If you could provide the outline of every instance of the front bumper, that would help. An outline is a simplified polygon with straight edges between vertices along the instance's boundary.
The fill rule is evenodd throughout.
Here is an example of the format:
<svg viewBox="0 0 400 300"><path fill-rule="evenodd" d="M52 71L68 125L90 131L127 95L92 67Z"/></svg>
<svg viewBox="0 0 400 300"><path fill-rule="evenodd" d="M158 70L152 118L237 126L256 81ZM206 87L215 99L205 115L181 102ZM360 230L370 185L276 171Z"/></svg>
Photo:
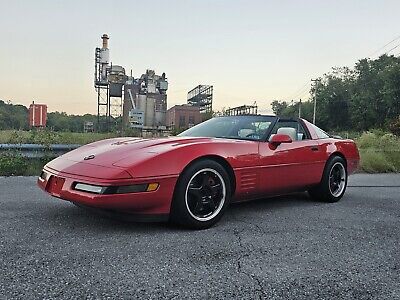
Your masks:
<svg viewBox="0 0 400 300"><path fill-rule="evenodd" d="M81 176L68 174L54 170L46 167L43 171L46 172L47 176L39 177L37 182L39 187L51 195L58 198L73 202L79 205L84 206L101 209L105 209L122 212L135 214L162 215L169 214L175 185L178 176L171 176L144 178L110 180L108 179L97 179ZM139 184L149 184L154 182L158 182L159 186L157 190L148 192L141 192L122 194L97 194L75 190L73 187L77 182L91 185L110 186L130 185Z"/></svg>

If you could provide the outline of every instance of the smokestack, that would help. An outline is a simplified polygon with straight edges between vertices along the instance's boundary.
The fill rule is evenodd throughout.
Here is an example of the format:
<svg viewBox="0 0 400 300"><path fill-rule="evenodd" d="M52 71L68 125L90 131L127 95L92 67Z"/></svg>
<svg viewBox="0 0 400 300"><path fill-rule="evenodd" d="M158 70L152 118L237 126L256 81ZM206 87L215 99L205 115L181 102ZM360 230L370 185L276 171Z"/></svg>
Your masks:
<svg viewBox="0 0 400 300"><path fill-rule="evenodd" d="M100 38L102 38L103 46L102 48L105 49L109 48L108 47L108 40L109 38L107 34L102 34L104 35Z"/></svg>

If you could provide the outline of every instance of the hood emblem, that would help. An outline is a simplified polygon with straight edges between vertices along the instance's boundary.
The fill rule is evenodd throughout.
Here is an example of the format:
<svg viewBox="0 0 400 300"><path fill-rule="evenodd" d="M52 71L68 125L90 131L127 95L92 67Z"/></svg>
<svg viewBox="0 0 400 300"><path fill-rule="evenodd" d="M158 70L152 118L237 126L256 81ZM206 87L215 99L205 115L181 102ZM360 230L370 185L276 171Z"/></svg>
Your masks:
<svg viewBox="0 0 400 300"><path fill-rule="evenodd" d="M84 157L84 160L88 160L96 158L95 157L95 155L91 154L93 155L91 155Z"/></svg>

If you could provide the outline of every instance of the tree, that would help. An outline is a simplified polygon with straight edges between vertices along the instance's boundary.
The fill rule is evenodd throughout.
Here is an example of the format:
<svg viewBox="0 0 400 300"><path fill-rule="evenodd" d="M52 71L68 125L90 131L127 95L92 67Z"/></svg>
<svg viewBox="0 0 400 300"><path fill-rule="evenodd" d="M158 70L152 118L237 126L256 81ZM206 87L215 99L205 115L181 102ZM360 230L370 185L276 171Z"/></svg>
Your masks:
<svg viewBox="0 0 400 300"><path fill-rule="evenodd" d="M310 90L310 95L315 95L317 102L316 124L324 129L335 130L367 130L373 128L388 129L389 125L400 116L400 57L383 55L376 60L362 59L358 61L353 69L347 67L333 68L331 72L323 75ZM298 102L289 103L284 101L273 101L271 105L275 114L283 116L296 117L298 109ZM302 103L302 116L308 120L312 120L313 108L313 99Z"/></svg>
<svg viewBox="0 0 400 300"><path fill-rule="evenodd" d="M25 106L21 105L14 105L8 100L6 104L4 101L0 100L0 129L4 130L7 129L14 129L23 130L28 128L28 110Z"/></svg>
<svg viewBox="0 0 400 300"><path fill-rule="evenodd" d="M271 104L272 110L273 111L275 115L282 115L282 114L288 107L289 106L287 102L283 101L274 100Z"/></svg>

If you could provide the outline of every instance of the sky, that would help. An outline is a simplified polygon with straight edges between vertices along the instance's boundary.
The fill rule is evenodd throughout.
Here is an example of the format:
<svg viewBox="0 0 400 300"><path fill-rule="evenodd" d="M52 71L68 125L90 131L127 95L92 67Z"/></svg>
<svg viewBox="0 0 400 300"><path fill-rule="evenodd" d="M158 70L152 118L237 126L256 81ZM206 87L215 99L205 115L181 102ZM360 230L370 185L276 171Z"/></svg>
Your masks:
<svg viewBox="0 0 400 300"><path fill-rule="evenodd" d="M68 0L6 1L0 0L0 100L10 100L15 104L29 105L33 101L47 104L49 111L64 111L70 114L97 113L97 97L93 85L94 61L94 49L101 46L101 34L106 33L110 36L109 45L112 64L122 65L137 78L148 69L154 69L157 74L166 73L169 82L168 107L186 102L188 91L199 84L214 85L213 109L217 110L257 102L261 112L271 112L270 103L275 100L307 99L311 79L319 77L328 72L335 66L353 66L358 59L368 57L379 49L372 59L389 50L391 45L380 50L382 46L400 35L400 1L340 0L331 1L315 0L290 1L222 0L82 1ZM397 54L400 48L389 54Z"/></svg>

